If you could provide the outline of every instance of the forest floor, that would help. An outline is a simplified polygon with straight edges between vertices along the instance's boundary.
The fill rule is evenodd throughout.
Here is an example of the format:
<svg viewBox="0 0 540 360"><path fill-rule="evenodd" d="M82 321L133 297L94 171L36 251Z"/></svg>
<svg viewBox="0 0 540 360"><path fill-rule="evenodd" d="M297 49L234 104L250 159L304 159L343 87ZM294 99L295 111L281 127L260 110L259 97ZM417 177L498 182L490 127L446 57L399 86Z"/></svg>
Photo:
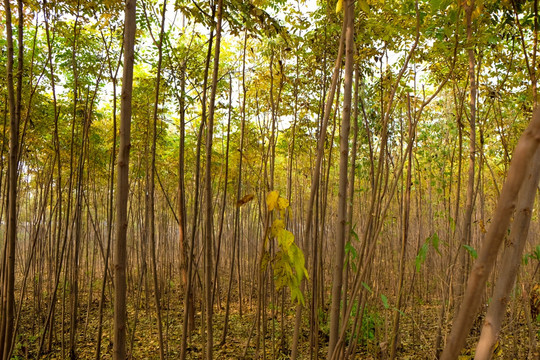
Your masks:
<svg viewBox="0 0 540 360"><path fill-rule="evenodd" d="M243 306L244 315L240 316L238 301L231 303L228 338L223 346L218 346L221 340L225 314L224 307L216 306L214 317L214 359L256 359L256 333L254 327L256 308L255 299L251 305L247 303ZM439 327L440 306L436 304L416 304L401 315L400 327L401 331L397 359L435 359L434 346ZM131 301L128 311L128 351L134 359L159 359L159 341L153 295L137 294L140 299L138 307L134 307L135 301ZM382 308L378 309L373 308L365 310L364 321L354 359L384 359L389 348L395 310ZM39 308L36 299L32 305L26 303L21 316L17 342L14 354L14 359L35 359L47 310L44 301ZM260 359L288 359L290 355L290 345L293 337L295 312L292 306L284 312L285 345L281 347L281 314L276 309L274 318L271 310L267 310L267 330L264 342L260 342ZM96 291L88 302L88 294L82 294L79 305L77 355L79 359L95 359L99 311L98 291ZM165 351L167 359L178 359L180 354L183 314L180 294L173 290L162 297L162 317ZM527 359L530 339L525 321L505 325L495 359ZM63 292L59 291L59 300L56 312L55 334L52 339L52 350L42 354L41 359L67 359L69 352L69 334L70 318L69 293L65 294L65 307L62 307ZM112 337L113 329L112 312L109 291L104 314L101 359L112 359ZM195 328L188 343L188 359L203 359L205 340L200 321L202 315L197 312ZM300 359L310 359L308 311L304 310L300 338ZM462 360L474 358L474 348L482 321L480 317L475 323L467 347L460 356ZM328 339L328 329L323 317L319 333L318 354L320 359L325 359ZM445 320L443 335L447 333L449 325ZM264 348L265 357L261 356ZM62 317L64 326L62 330Z"/></svg>

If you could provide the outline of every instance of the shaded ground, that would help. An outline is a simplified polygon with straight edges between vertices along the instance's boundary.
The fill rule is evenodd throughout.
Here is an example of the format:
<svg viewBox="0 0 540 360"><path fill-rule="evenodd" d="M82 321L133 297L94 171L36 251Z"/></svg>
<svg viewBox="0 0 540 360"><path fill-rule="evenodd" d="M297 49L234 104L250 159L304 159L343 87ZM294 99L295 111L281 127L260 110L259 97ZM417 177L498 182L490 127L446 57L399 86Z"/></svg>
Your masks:
<svg viewBox="0 0 540 360"><path fill-rule="evenodd" d="M405 311L401 319L400 344L397 359L435 359L434 345L439 323L440 306L436 304L417 304ZM247 303L243 307L244 315L240 317L238 302L232 303L227 342L221 347L217 346L221 341L225 310L216 306L214 320L214 359L242 359L244 354L246 359L256 358L256 333L251 333L254 327L256 307L254 299L251 309ZM149 294L148 300L143 291L137 309L133 297L129 303L128 314L129 322L128 347L133 359L159 359L159 346L153 296ZM364 320L354 359L380 359L385 358L389 348L394 310L382 308L368 308L364 314ZM46 308L44 300L41 305L35 300L26 300L21 317L18 339L14 355L16 359L36 359L40 335L45 319ZM495 358L502 359L526 359L530 348L529 332L519 303L515 301L511 307L518 313L511 318L519 319L506 322ZM170 291L162 296L162 311L165 351L169 359L179 359L181 342L183 310L178 291ZM79 359L95 359L99 306L96 292L89 304L87 294L81 294L79 314L77 353ZM281 329L280 314L272 318L271 304L267 312L267 331L264 341L260 342L260 359L264 348L265 359L286 359L290 357L290 343L292 338L294 322L294 311L292 307L285 312L285 347L281 347ZM69 314L69 293L65 294L66 306L62 309L63 292L60 290L56 316L55 333L53 337L52 351L42 354L41 359L68 359L70 319ZM110 298L108 294L104 316L101 359L112 359L112 335L113 325ZM200 311L196 316L196 329L191 335L188 350L188 359L203 359L205 339L200 322ZM303 321L300 342L300 359L310 359L308 311L303 311ZM479 335L483 317L479 317L469 339L468 348L462 352L461 360L474 358L474 345ZM325 359L329 329L322 318L319 337L319 359ZM533 339L537 337L538 326L534 324ZM443 334L448 333L448 323L446 319ZM62 313L64 319L62 328ZM134 324L136 328L133 337Z"/></svg>

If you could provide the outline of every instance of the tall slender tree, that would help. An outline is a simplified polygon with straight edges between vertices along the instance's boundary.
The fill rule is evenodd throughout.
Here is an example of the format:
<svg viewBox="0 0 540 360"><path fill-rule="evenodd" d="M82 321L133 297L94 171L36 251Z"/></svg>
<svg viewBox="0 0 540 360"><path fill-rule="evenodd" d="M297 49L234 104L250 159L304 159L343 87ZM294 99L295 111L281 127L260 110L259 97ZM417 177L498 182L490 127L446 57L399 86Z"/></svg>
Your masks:
<svg viewBox="0 0 540 360"><path fill-rule="evenodd" d="M341 296L343 277L344 251L345 245L347 224L347 194L349 150L349 139L351 115L354 50L354 1L344 0L344 23L346 24L345 47L345 61L344 90L343 109L341 122L340 139L339 185L338 202L338 211L336 243L336 260L334 266L332 289L332 302L330 310L330 339L328 349L328 359L332 358L336 346L340 321L340 314Z"/></svg>
<svg viewBox="0 0 540 360"><path fill-rule="evenodd" d="M218 0L217 11L216 40L213 71L212 78L212 86L209 105L209 115L207 128L206 151L205 188L206 201L205 216L206 214L205 225L206 234L204 246L205 250L205 292L206 314L207 337L206 341L206 359L211 360L213 357L213 328L212 275L213 266L212 249L213 230L212 183L212 151L215 111L215 106L219 72L219 63L221 40L223 9L223 0Z"/></svg>
<svg viewBox="0 0 540 360"><path fill-rule="evenodd" d="M11 14L11 5L9 0L5 0L7 52L6 70L8 101L10 120L9 158L8 169L8 192L7 203L8 213L5 251L3 269L3 288L2 317L0 333L0 351L4 359L9 359L10 355L14 322L15 294L15 264L17 233L17 194L18 172L19 132L19 126L21 110L22 79L23 63L23 9L22 0L18 1L19 18L18 37L18 63L16 76L18 84L16 92L13 77L14 50Z"/></svg>
<svg viewBox="0 0 540 360"><path fill-rule="evenodd" d="M154 297L157 316L158 333L159 343L160 359L163 360L165 357L163 335L163 330L160 300L160 291L158 283L156 244L155 215L155 187L156 165L157 126L158 120L158 108L160 101L160 93L162 62L163 58L162 53L166 12L166 0L164 0L163 5L159 39L157 44L158 50L158 58L154 105L153 109L151 161L148 195L149 201L149 205L147 210L150 224L150 228L148 233L151 252L152 270L154 290Z"/></svg>
<svg viewBox="0 0 540 360"><path fill-rule="evenodd" d="M124 58L121 99L120 132L120 146L118 159L117 198L115 260L115 273L114 334L114 347L113 355L115 360L126 360L126 334L127 312L126 308L127 298L126 276L127 258L127 236L128 218L127 210L129 190L129 159L131 144L131 124L134 54L134 50L136 26L136 0L127 0L125 7L124 34Z"/></svg>

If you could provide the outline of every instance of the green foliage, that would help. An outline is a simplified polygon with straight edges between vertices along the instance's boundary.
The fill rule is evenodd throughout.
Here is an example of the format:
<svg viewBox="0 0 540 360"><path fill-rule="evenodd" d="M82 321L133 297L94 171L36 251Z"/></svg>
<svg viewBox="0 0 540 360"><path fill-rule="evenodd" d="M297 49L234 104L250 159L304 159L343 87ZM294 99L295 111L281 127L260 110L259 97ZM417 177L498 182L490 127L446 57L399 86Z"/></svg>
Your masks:
<svg viewBox="0 0 540 360"><path fill-rule="evenodd" d="M528 253L524 255L522 261L524 265L528 265L530 259L533 259L537 261L540 261L540 245L536 245L536 246L531 253Z"/></svg>
<svg viewBox="0 0 540 360"><path fill-rule="evenodd" d="M362 318L362 322L357 339L357 340L360 345L364 345L371 341L375 341L376 337L377 329L384 325L384 320L378 312L370 307L366 306L363 311ZM357 300L353 304L351 311L351 322L353 321L352 318L357 315L359 305ZM350 337L350 333L348 336Z"/></svg>
<svg viewBox="0 0 540 360"><path fill-rule="evenodd" d="M389 309L390 305L389 304L388 298L383 294L380 295L381 299L381 300L385 309Z"/></svg>
<svg viewBox="0 0 540 360"><path fill-rule="evenodd" d="M373 292L371 288L367 283L363 282L361 283L364 288L370 293L372 293Z"/></svg>
<svg viewBox="0 0 540 360"><path fill-rule="evenodd" d="M440 240L436 232L430 236L426 239L424 243L420 249L415 259L415 263L416 271L420 271L421 265L425 262L429 248L434 248L437 253L441 255L439 247Z"/></svg>
<svg viewBox="0 0 540 360"><path fill-rule="evenodd" d="M470 255L473 259L476 259L478 256L477 251L471 246L464 244L463 246L465 249Z"/></svg>
<svg viewBox="0 0 540 360"><path fill-rule="evenodd" d="M300 289L300 284L304 277L308 278L304 255L298 246L294 243L294 235L289 231L285 229L285 211L290 209L288 200L279 196L279 192L273 191L267 195L266 202L269 214L274 213L277 217L270 226L270 237L277 240L279 250L272 259L269 252L265 250L263 256L262 271L266 268L267 264L271 263L273 270L276 289L279 291L286 287L290 288L292 300L304 305L305 304L304 297Z"/></svg>
<svg viewBox="0 0 540 360"><path fill-rule="evenodd" d="M358 252L355 247L354 248L353 242L360 242L358 235L352 227L350 231L351 235L350 240L347 241L345 245L345 249L346 261L345 259L344 267L345 267L350 263L352 270L356 272L357 269L355 260L358 258Z"/></svg>

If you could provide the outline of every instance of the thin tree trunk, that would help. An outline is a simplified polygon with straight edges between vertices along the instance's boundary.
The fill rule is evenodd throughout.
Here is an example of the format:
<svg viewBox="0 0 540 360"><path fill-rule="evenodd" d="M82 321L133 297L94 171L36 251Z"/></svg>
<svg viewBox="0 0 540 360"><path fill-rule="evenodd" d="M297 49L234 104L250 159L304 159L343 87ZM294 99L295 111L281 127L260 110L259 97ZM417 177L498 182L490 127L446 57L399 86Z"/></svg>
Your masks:
<svg viewBox="0 0 540 360"><path fill-rule="evenodd" d="M328 121L330 117L335 93L338 82L344 49L345 31L346 27L344 22L343 24L339 43L339 47L336 59L329 93L324 108L323 119L317 144L317 156L315 165L313 171L313 176L311 182L310 196L307 211L306 224L304 230L305 234L304 239L310 242L312 226L315 198L320 184L321 168L322 162L324 155L324 148L326 140ZM300 330L300 323L302 307L297 306L296 311L296 319L295 329L293 337L291 359L295 360L298 353L298 341ZM312 273L312 297L311 318L314 319L316 315L316 309L313 305L315 300L317 286L317 277ZM314 262L312 266L314 269L316 265ZM300 289L303 290L303 282ZM316 258L312 258L316 261Z"/></svg>
<svg viewBox="0 0 540 360"><path fill-rule="evenodd" d="M104 261L104 266L103 281L100 294L99 307L98 331L96 339L96 353L95 360L101 360L101 349L103 317L105 297L105 292L107 281L107 277L109 269L109 261L113 227L112 228L114 199L114 188L115 168L116 156L117 134L117 122L116 118L117 110L117 76L120 64L120 61L118 61L114 74L112 68L112 63L109 52L107 52L107 56L110 74L113 84L113 96L112 100L113 104L112 112L113 128L113 135L111 151L110 172L107 217L107 246Z"/></svg>
<svg viewBox="0 0 540 360"><path fill-rule="evenodd" d="M408 159L406 180L405 181L405 196L403 200L403 207L402 232L401 236L402 240L401 247L401 254L399 262L398 296L396 310L394 314L393 332L391 341L390 356L391 360L395 359L396 355L396 351L398 344L399 326L402 303L405 272L406 254L409 232L410 197L411 196L412 176L412 154L413 146L408 146L406 155ZM410 96L409 96L407 101L409 137L409 142L414 144L414 137L411 111Z"/></svg>
<svg viewBox="0 0 540 360"><path fill-rule="evenodd" d="M352 92L354 44L354 1L344 0L344 23L346 23L345 50L344 98L343 103L343 112L341 124L340 139L339 194L336 245L336 260L334 266L334 270L332 288L332 302L330 310L330 339L328 347L328 360L332 357L337 341L340 322L340 315L341 295L343 275L344 252L347 224L347 188L348 166L349 142Z"/></svg>
<svg viewBox="0 0 540 360"><path fill-rule="evenodd" d="M179 239L180 261L180 272L182 285L184 292L184 296L187 296L187 267L188 257L186 239L186 211L185 188L185 162L184 158L185 136L185 105L186 65L184 61L181 67L181 80L180 78L181 85L179 101L180 111L180 134L179 155L179 159L178 202ZM184 311L188 311L186 308Z"/></svg>
<svg viewBox="0 0 540 360"><path fill-rule="evenodd" d="M225 165L224 188L222 199L222 207L220 217L220 223L218 237L218 244L217 248L216 261L213 279L214 279L214 285L212 295L212 303L214 303L215 294L217 290L219 295L219 287L217 286L218 278L218 274L219 264L221 252L224 221L227 197L227 192L229 176L229 158L230 136L231 125L232 109L232 76L233 75L229 74L229 101L228 110L227 131L227 135L225 157ZM221 306L221 302L219 302L220 308Z"/></svg>
<svg viewBox="0 0 540 360"><path fill-rule="evenodd" d="M223 6L223 0L218 0L216 35L216 41L212 82L212 87L209 105L209 114L207 130L205 183L206 189L206 226L205 249L205 289L206 311L207 340L206 347L206 360L212 360L213 356L213 319L212 284L212 271L213 267L212 250L213 223L212 192L212 150L215 110L215 103L218 80L221 33Z"/></svg>
<svg viewBox="0 0 540 360"><path fill-rule="evenodd" d="M149 207L148 212L150 225L149 238L151 249L151 255L155 305L157 318L160 359L165 360L161 310L160 299L160 289L158 283L156 246L155 221L155 197L156 155L157 131L159 97L161 78L162 56L162 48L164 31L166 8L166 0L164 0L162 12L162 17L158 47L158 55L157 74L155 92L155 98L153 112L153 123L152 140L151 157L149 200Z"/></svg>
<svg viewBox="0 0 540 360"><path fill-rule="evenodd" d="M195 186L193 206L193 224L191 234L188 264L188 274L187 293L184 299L184 311L182 337L181 345L180 358L182 360L186 359L188 329L189 319L193 311L190 307L194 304L193 281L194 249L198 225L200 191L200 166L201 148L203 131L206 121L206 111L207 83L212 50L213 38L213 28L210 32L203 84L201 124L199 128L197 140L195 160Z"/></svg>
<svg viewBox="0 0 540 360"><path fill-rule="evenodd" d="M229 317L232 286L234 268L236 259L235 254L238 246L240 235L240 209L241 205L239 202L241 198L242 184L242 173L244 150L244 144L246 115L245 111L247 91L245 80L246 60L247 38L247 29L244 35L244 40L242 60L242 87L243 95L241 109L241 123L240 136L238 168L238 179L236 193L237 206L235 210L233 240L232 255L229 276L229 283L228 287L225 314L223 335L219 346L224 346L227 337ZM238 281L240 284L240 271L238 271ZM241 302L241 298L239 298L239 302Z"/></svg>

